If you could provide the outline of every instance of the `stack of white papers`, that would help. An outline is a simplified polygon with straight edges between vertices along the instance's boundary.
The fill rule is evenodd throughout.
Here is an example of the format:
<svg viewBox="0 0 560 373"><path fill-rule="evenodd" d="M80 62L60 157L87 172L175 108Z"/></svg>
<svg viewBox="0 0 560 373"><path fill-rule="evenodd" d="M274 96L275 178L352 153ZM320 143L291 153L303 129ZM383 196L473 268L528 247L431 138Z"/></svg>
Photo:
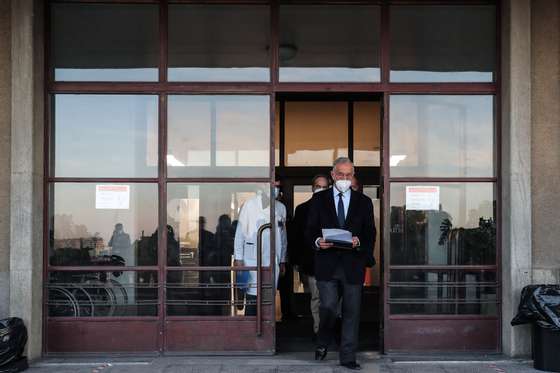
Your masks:
<svg viewBox="0 0 560 373"><path fill-rule="evenodd" d="M352 244L352 233L349 231L341 229L322 229L322 233L323 237L326 241L337 241L339 242Z"/></svg>

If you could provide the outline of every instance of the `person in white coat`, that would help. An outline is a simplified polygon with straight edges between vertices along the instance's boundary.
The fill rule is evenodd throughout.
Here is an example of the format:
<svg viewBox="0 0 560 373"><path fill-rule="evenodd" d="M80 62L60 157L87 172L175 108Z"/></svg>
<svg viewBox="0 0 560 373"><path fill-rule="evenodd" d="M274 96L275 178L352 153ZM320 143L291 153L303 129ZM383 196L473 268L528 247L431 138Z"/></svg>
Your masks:
<svg viewBox="0 0 560 373"><path fill-rule="evenodd" d="M259 191L256 196L246 201L241 209L236 230L234 244L234 266L257 266L257 234L259 227L270 222L270 200L268 191ZM287 247L286 220L286 209L283 203L276 199L279 195L280 181L276 181L274 201L275 205L275 221L274 226L275 230L275 280L274 287L277 287L279 275L283 274L285 270ZM257 278L256 271L249 271L248 286L246 293L247 305L244 312L246 316L256 315ZM263 231L262 244L262 267L270 267L270 229Z"/></svg>

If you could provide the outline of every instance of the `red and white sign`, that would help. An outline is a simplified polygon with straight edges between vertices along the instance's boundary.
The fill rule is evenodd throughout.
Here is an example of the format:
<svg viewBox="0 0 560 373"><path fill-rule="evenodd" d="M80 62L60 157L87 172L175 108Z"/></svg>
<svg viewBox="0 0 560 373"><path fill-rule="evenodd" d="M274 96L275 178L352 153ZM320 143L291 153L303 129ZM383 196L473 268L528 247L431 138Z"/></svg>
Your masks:
<svg viewBox="0 0 560 373"><path fill-rule="evenodd" d="M440 198L440 186L406 186L406 210L439 210Z"/></svg>
<svg viewBox="0 0 560 373"><path fill-rule="evenodd" d="M115 185L105 184L103 185L96 185L96 209L129 209L130 203L130 185Z"/></svg>

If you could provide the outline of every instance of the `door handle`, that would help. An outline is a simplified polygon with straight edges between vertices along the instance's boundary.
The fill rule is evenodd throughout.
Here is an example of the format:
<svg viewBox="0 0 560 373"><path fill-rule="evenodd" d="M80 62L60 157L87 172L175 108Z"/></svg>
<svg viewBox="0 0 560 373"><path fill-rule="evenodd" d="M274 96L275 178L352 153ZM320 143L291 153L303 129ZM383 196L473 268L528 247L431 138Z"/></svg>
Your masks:
<svg viewBox="0 0 560 373"><path fill-rule="evenodd" d="M272 225L271 223L267 223L260 226L257 232L257 300L256 309L257 307L256 316L256 334L259 338L262 334L262 293L262 254L262 236L263 232L267 229L271 229Z"/></svg>

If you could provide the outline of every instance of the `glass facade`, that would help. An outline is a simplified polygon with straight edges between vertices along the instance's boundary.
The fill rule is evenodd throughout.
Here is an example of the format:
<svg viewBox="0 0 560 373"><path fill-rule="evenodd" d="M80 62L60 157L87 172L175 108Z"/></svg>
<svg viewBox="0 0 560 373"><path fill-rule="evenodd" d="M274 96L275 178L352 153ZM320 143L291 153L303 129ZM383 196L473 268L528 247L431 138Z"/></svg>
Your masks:
<svg viewBox="0 0 560 373"><path fill-rule="evenodd" d="M428 6L420 3L334 4L324 1L302 4L189 2L49 1L48 109L46 185L45 282L46 329L58 322L77 323L115 320L125 322L152 321L157 331L153 351L165 351L175 322L181 323L216 322L200 335L174 339L175 347L216 336L221 321L228 325L221 337L255 335L255 325L263 328L260 343L240 350L274 351L274 295L271 267L262 269L263 280L260 301L244 295L238 277L254 269L237 268L231 263L237 220L246 200L271 192L275 168L328 171L336 157L349 156L358 168L376 176L379 182L366 185L363 192L374 198L379 238L384 237L383 247L375 246L379 266L373 269L381 284L370 278L367 286L385 286L384 320L386 335L391 334L399 320L459 319L500 321L499 230L500 189L497 126L498 100L495 5L457 5L450 1ZM298 181L294 188L294 207L312 193ZM108 329L99 340L100 352L115 345ZM56 351L55 331L45 350ZM453 324L448 333L460 331L459 324ZM239 337L231 342L245 347ZM199 349L212 350L205 342Z"/></svg>
<svg viewBox="0 0 560 373"><path fill-rule="evenodd" d="M154 4L73 4L52 2L51 7L51 32L52 58L51 73L56 81L158 81L159 44L158 39L158 6Z"/></svg>
<svg viewBox="0 0 560 373"><path fill-rule="evenodd" d="M280 82L380 82L380 7L360 5L349 6L343 5L281 5L279 17L279 78Z"/></svg>

